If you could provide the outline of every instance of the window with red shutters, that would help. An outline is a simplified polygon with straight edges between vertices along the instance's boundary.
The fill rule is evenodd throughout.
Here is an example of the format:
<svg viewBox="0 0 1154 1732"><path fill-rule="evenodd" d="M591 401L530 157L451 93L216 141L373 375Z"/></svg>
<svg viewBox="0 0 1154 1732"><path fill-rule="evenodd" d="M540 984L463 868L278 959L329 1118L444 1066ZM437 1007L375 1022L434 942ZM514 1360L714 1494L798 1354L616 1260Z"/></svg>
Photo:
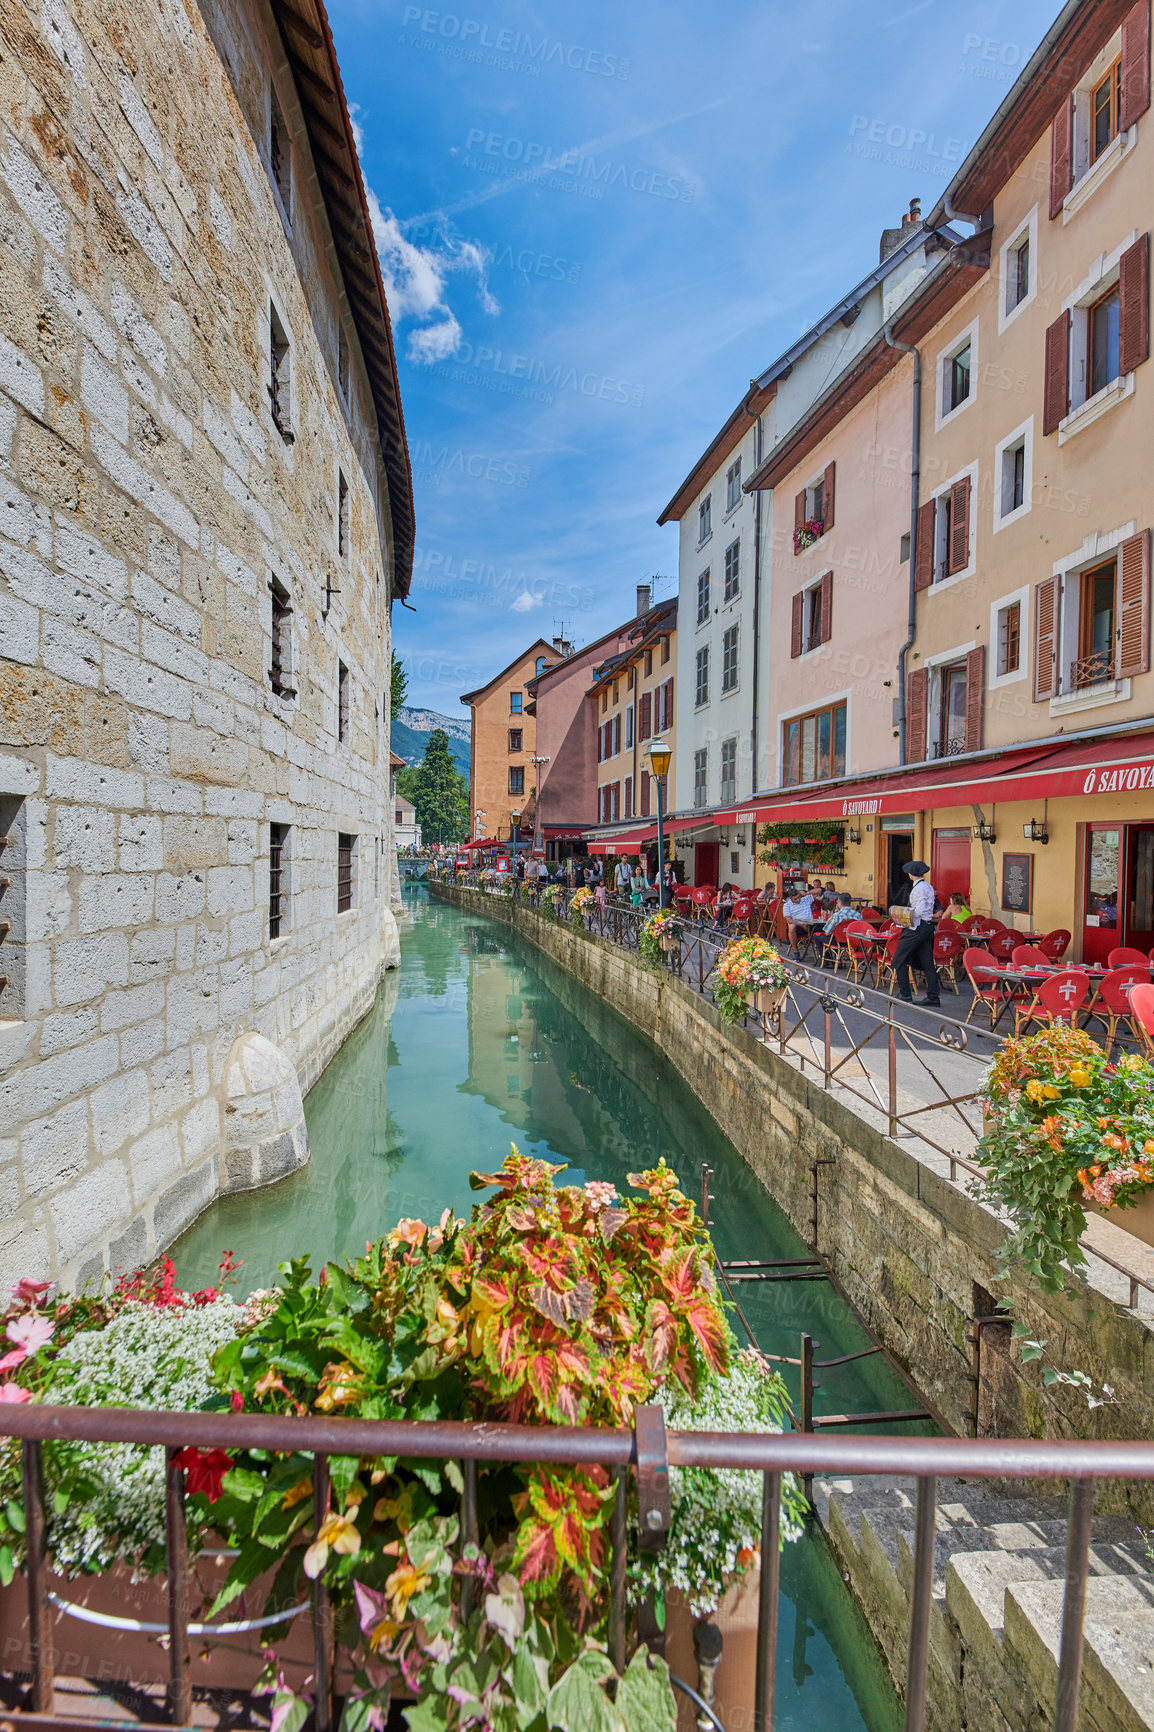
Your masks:
<svg viewBox="0 0 1154 1732"><path fill-rule="evenodd" d="M932 499L919 506L917 515L916 536L916 547L914 563L914 591L925 590L931 586L933 579L935 552L936 501Z"/></svg>
<svg viewBox="0 0 1154 1732"><path fill-rule="evenodd" d="M953 575L964 570L969 562L970 505L971 484L969 476L965 476L953 484L950 491L949 539L947 551L947 574Z"/></svg>
<svg viewBox="0 0 1154 1732"><path fill-rule="evenodd" d="M612 755L616 756L620 752L621 742L621 719L619 714L613 718L612 726L613 730L612 751Z"/></svg>
<svg viewBox="0 0 1154 1732"><path fill-rule="evenodd" d="M1069 410L1069 359L1071 324L1071 314L1067 309L1047 328L1045 340L1043 432L1045 436L1056 431Z"/></svg>
<svg viewBox="0 0 1154 1732"><path fill-rule="evenodd" d="M832 603L833 575L832 570L824 573L820 583L820 643L828 643L832 634Z"/></svg>
<svg viewBox="0 0 1154 1732"><path fill-rule="evenodd" d="M806 520L806 491L804 487L795 497L795 532L801 528ZM795 556L803 550L797 544L795 539L794 550Z"/></svg>
<svg viewBox="0 0 1154 1732"><path fill-rule="evenodd" d="M1149 231L1122 254L1119 264L1119 373L1125 375L1149 358Z"/></svg>
<svg viewBox="0 0 1154 1732"><path fill-rule="evenodd" d="M1150 533L1147 529L1123 542L1120 551L1118 589L1119 637L1118 645L1117 678L1125 678L1148 672L1150 665Z"/></svg>
<svg viewBox="0 0 1154 1732"><path fill-rule="evenodd" d="M1134 124L1138 117L1149 109L1151 100L1150 31L1150 0L1139 0L1123 20L1121 36L1121 67L1120 126L1124 131Z"/></svg>
<svg viewBox="0 0 1154 1732"><path fill-rule="evenodd" d="M836 462L831 462L826 466L823 479L822 502L822 517L824 529L827 533L834 526L835 490L835 482Z"/></svg>
<svg viewBox="0 0 1154 1732"><path fill-rule="evenodd" d="M1073 116L1074 100L1072 92L1054 115L1051 127L1051 156L1049 212L1051 219L1056 219L1061 213L1065 198L1071 188L1073 168Z"/></svg>
<svg viewBox="0 0 1154 1732"><path fill-rule="evenodd" d="M1050 577L1036 584L1034 591L1034 701L1042 701L1055 695L1057 688L1057 639L1060 581L1059 577Z"/></svg>
<svg viewBox="0 0 1154 1732"><path fill-rule="evenodd" d="M624 780L624 815L630 818L633 814L633 777L627 776Z"/></svg>
<svg viewBox="0 0 1154 1732"><path fill-rule="evenodd" d="M663 689L664 697L664 707L663 730L667 732L673 729L674 722L674 681L672 677L665 682Z"/></svg>
<svg viewBox="0 0 1154 1732"><path fill-rule="evenodd" d="M644 692L640 698L638 738L642 741L647 740L651 737L653 732L652 717L652 692Z"/></svg>
<svg viewBox="0 0 1154 1732"><path fill-rule="evenodd" d="M926 751L928 691L928 670L920 667L909 674L907 689L907 761L913 763L925 761Z"/></svg>
<svg viewBox="0 0 1154 1732"><path fill-rule="evenodd" d="M965 750L970 753L982 750L984 731L985 666L986 658L985 646L978 646L969 652L966 659L967 679L965 733Z"/></svg>
<svg viewBox="0 0 1154 1732"><path fill-rule="evenodd" d="M806 594L804 590L796 593L792 599L791 644L791 658L796 659L802 654L803 646L805 603Z"/></svg>
<svg viewBox="0 0 1154 1732"><path fill-rule="evenodd" d="M649 816L651 808L650 804L651 796L650 790L651 778L648 772L642 771L640 775L640 815Z"/></svg>

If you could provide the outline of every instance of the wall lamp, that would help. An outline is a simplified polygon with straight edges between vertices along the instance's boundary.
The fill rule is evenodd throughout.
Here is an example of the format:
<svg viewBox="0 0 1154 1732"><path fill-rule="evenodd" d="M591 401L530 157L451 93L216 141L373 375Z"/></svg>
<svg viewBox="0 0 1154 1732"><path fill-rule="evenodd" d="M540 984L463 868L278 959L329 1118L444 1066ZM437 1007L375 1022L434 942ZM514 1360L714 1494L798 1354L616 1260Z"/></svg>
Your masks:
<svg viewBox="0 0 1154 1732"><path fill-rule="evenodd" d="M1034 818L1023 825L1023 836L1026 840L1040 843L1044 845L1048 843L1049 839L1045 820L1040 822Z"/></svg>
<svg viewBox="0 0 1154 1732"><path fill-rule="evenodd" d="M862 838L860 827L855 828L851 826L847 826L844 833L846 843L853 845L860 845Z"/></svg>
<svg viewBox="0 0 1154 1732"><path fill-rule="evenodd" d="M996 833L993 823L983 818L978 824L973 827L973 838L978 841L992 843L996 840Z"/></svg>

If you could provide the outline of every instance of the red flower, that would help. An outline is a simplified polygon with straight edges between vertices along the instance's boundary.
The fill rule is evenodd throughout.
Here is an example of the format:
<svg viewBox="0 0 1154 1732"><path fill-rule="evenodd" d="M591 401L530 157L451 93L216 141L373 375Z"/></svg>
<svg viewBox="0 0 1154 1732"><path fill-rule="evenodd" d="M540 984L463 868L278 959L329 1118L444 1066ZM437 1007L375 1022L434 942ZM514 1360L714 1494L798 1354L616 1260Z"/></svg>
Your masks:
<svg viewBox="0 0 1154 1732"><path fill-rule="evenodd" d="M202 1450L195 1447L185 1447L174 1456L173 1464L185 1471L187 1491L192 1494L203 1493L211 1504L222 1495L223 1477L233 1464L232 1457L226 1452L218 1449Z"/></svg>
<svg viewBox="0 0 1154 1732"><path fill-rule="evenodd" d="M244 1410L244 1397L242 1393L239 1389L233 1389L230 1398L230 1404L232 1412L239 1412Z"/></svg>

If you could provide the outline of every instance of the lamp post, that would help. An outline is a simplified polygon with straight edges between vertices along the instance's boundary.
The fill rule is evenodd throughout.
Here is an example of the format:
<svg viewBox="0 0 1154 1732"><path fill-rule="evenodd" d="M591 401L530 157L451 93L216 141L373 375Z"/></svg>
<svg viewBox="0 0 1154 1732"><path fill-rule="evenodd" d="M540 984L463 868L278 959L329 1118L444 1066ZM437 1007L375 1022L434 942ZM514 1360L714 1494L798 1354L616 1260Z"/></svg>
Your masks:
<svg viewBox="0 0 1154 1732"><path fill-rule="evenodd" d="M517 837L521 814L521 809L515 808L510 811L512 847L512 874L514 886L516 882Z"/></svg>
<svg viewBox="0 0 1154 1732"><path fill-rule="evenodd" d="M665 881L663 789L671 758L672 748L658 736L650 741L644 755L648 759L651 771L657 781L657 824L658 846L659 907L662 911L666 905Z"/></svg>

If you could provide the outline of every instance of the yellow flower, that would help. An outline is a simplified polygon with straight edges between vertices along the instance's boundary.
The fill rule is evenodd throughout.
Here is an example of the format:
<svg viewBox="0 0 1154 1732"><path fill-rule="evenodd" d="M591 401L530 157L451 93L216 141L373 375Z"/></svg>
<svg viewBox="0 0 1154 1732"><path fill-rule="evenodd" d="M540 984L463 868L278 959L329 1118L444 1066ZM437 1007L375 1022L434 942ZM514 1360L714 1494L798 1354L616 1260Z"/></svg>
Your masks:
<svg viewBox="0 0 1154 1732"><path fill-rule="evenodd" d="M282 1500L282 1508L288 1510L313 1493L313 1481L311 1475L304 1477L286 1492Z"/></svg>
<svg viewBox="0 0 1154 1732"><path fill-rule="evenodd" d="M1061 1092L1056 1086L1048 1084L1043 1086L1043 1097L1047 1099L1059 1099Z"/></svg>
<svg viewBox="0 0 1154 1732"><path fill-rule="evenodd" d="M1044 1098L1044 1086L1038 1079L1031 1079L1026 1086L1026 1093L1029 1099L1036 1103L1040 1101Z"/></svg>
<svg viewBox="0 0 1154 1732"><path fill-rule="evenodd" d="M427 1574L418 1572L410 1562L404 1561L398 1565L386 1581L385 1590L392 1603L394 1617L399 1621L404 1618L409 1600L429 1584L432 1578Z"/></svg>
<svg viewBox="0 0 1154 1732"><path fill-rule="evenodd" d="M315 1579L324 1569L330 1549L338 1554L357 1555L361 1547L361 1535L351 1517L333 1513L326 1518L315 1541L306 1552L304 1560L304 1570L310 1579Z"/></svg>
<svg viewBox="0 0 1154 1732"><path fill-rule="evenodd" d="M1081 1066L1074 1066L1069 1073L1070 1082L1077 1088L1088 1087L1092 1080L1091 1073Z"/></svg>
<svg viewBox="0 0 1154 1732"><path fill-rule="evenodd" d="M354 1367L346 1363L326 1365L323 1381L315 1401L316 1408L323 1412L330 1412L336 1407L344 1406L356 1401L359 1393L357 1372Z"/></svg>

